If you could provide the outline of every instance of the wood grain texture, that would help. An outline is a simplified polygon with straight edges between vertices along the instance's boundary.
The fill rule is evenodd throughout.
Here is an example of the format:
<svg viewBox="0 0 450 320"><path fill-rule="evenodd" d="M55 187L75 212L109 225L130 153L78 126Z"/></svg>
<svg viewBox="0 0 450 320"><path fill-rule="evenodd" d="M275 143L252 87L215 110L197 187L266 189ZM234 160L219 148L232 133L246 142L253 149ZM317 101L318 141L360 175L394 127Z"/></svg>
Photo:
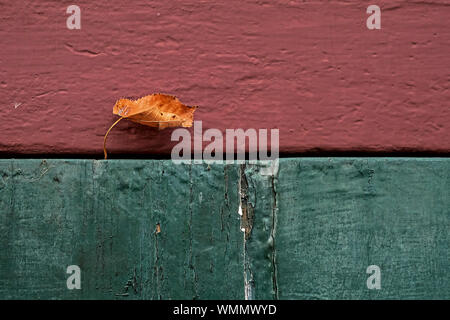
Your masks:
<svg viewBox="0 0 450 320"><path fill-rule="evenodd" d="M242 280L243 238L239 228L237 179L239 170L230 166L174 165L169 161L142 161L38 160L0 160L0 299L224 299L240 299L244 297ZM81 290L68 290L66 286L66 267L77 264L81 269ZM156 233L156 224L160 224L160 232Z"/></svg>
<svg viewBox="0 0 450 320"><path fill-rule="evenodd" d="M271 273L254 285L254 298L303 299L450 299L449 255L450 239L450 163L448 159L342 158L281 159L278 176L274 188L268 177L259 175L257 167L252 168L248 178L255 182L249 184L248 194L256 197L254 223L255 237L248 240L247 246L252 248L250 260L254 261L253 274ZM369 265L378 265L381 270L381 290L368 290L366 283L367 277L366 270Z"/></svg>
<svg viewBox="0 0 450 320"><path fill-rule="evenodd" d="M247 296L253 299L278 299L278 294L276 276L277 275L275 255L275 238L277 211L275 177L261 174L259 170L263 167L259 165L251 165L247 164L241 168L241 175L244 175L247 182L246 188L241 188L241 192L247 200L245 206L247 211L251 211L251 232L245 243L245 256L246 286L249 292ZM289 251L291 248L285 248Z"/></svg>
<svg viewBox="0 0 450 320"><path fill-rule="evenodd" d="M382 30L366 29L367 3L355 0L347 1L206 1L78 1L81 11L81 30L68 30L66 9L73 2L44 0L36 2L0 2L2 13L0 20L0 98L2 105L0 152L18 154L89 154L102 156L102 136L114 120L112 108L117 99L130 96L138 97L157 92L174 94L187 104L200 106L195 116L206 128L280 128L280 152L295 153L319 150L330 151L413 151L450 152L449 65L450 31L448 27L450 8L447 0L405 1L401 0L377 1L382 11ZM157 131L124 121L112 133L108 143L111 153L169 154L174 143L169 143L171 130Z"/></svg>
<svg viewBox="0 0 450 320"><path fill-rule="evenodd" d="M450 237L450 159L379 158L293 158L280 160L278 175L262 175L262 165L174 165L171 161L129 160L96 161L90 160L0 160L0 299L244 299L245 295L250 299L449 299ZM81 268L81 290L68 290L66 268L73 263ZM381 290L368 290L366 269L370 264L381 267ZM251 210L251 231L245 241L241 227L244 223L238 215L239 197L245 200L245 210Z"/></svg>

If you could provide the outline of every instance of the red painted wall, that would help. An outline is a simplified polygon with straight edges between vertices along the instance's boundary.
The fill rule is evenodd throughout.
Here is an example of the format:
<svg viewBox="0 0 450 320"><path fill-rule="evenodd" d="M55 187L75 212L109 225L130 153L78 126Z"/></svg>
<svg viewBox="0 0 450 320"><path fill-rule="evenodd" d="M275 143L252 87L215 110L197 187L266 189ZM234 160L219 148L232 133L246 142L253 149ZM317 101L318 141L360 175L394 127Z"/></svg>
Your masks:
<svg viewBox="0 0 450 320"><path fill-rule="evenodd" d="M0 153L77 153L102 155L103 134L116 118L111 109L118 97L141 96L156 92L172 93L187 105L199 105L195 119L203 121L203 128L280 128L280 152L304 152L318 149L349 151L403 151L408 150L446 152L450 150L450 110L449 106L450 60L450 1L307 1L293 0L255 1L219 0L203 1L0 1L0 99L2 106ZM158 131L128 122L122 122L110 134L108 144L110 153L142 153L169 154L171 149L170 130ZM66 26L66 7L74 3L81 7L81 30L69 30ZM371 3L381 6L381 30L368 30L366 9Z"/></svg>

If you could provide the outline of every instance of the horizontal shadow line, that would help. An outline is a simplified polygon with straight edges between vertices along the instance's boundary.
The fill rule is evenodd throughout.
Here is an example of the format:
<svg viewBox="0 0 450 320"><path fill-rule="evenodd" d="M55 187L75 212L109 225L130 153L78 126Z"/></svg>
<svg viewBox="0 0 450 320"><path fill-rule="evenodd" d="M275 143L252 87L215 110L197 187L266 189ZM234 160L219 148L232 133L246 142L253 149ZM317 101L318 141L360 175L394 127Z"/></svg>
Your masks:
<svg viewBox="0 0 450 320"><path fill-rule="evenodd" d="M300 152L281 152L278 158L324 157L322 158L335 157L397 157L405 157L424 158L441 157L445 158L450 156L450 150L441 152L431 151L337 151L313 150L312 151ZM103 160L103 154L101 153L90 154L80 153L51 153L47 154L43 153L31 153L27 154L23 153L0 152L0 159L82 159ZM108 160L134 159L151 160L169 160L171 159L170 155L160 154L121 153L108 153ZM246 153L246 159L248 159L248 153ZM236 154L234 154L234 158L236 159Z"/></svg>

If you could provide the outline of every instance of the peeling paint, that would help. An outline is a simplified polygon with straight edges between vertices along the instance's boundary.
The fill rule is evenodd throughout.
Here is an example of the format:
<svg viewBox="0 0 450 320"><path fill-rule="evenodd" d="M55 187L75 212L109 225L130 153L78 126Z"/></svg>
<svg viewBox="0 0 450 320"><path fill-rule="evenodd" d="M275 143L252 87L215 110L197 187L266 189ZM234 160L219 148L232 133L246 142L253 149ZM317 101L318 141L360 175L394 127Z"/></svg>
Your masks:
<svg viewBox="0 0 450 320"><path fill-rule="evenodd" d="M253 224L253 207L251 203L249 203L248 190L248 183L247 178L245 172L246 164L241 164L240 188L239 192L240 194L240 210L242 214L241 217L241 229L245 229L245 240L249 239L251 235Z"/></svg>

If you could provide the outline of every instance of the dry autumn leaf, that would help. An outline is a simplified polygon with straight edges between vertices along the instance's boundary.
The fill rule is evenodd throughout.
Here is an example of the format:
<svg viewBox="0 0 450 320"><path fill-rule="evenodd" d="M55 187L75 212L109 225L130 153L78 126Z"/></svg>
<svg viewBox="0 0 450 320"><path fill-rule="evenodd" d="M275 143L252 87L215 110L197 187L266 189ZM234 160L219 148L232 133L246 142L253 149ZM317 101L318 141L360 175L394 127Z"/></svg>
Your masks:
<svg viewBox="0 0 450 320"><path fill-rule="evenodd" d="M174 96L162 94L152 94L136 100L125 99L121 99L117 101L113 109L113 114L116 114L121 117L109 128L104 138L104 153L105 159L107 159L106 142L107 137L111 129L121 120L125 118L138 123L152 127L155 127L161 130L170 127L191 127L193 122L193 115L197 107L193 107L184 105Z"/></svg>

